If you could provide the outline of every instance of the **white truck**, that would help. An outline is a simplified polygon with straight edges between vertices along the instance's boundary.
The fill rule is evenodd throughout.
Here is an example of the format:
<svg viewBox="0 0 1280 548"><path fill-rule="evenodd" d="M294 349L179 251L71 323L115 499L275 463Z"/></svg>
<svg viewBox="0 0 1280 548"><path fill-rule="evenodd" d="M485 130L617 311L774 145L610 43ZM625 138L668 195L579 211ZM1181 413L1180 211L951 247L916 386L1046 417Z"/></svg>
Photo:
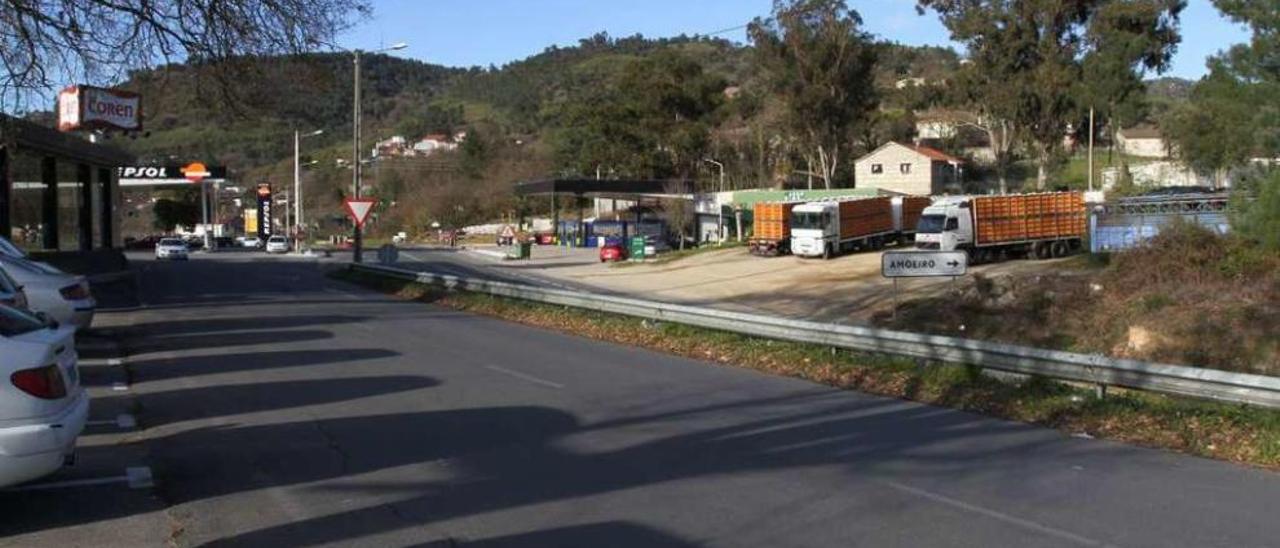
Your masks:
<svg viewBox="0 0 1280 548"><path fill-rule="evenodd" d="M911 196L895 196L832 201L820 201L796 205L791 212L791 252L796 256L829 258L853 250L877 250L892 242L906 243L914 231L921 213L931 200L927 197Z"/></svg>
<svg viewBox="0 0 1280 548"><path fill-rule="evenodd" d="M989 262L1012 256L1032 256L1039 259L1065 256L1081 249L1085 230L1085 206L1082 192L1057 192L1047 193L967 197L961 196L940 198L924 210L919 220L915 236L916 247L923 250L966 251L970 257L970 264Z"/></svg>

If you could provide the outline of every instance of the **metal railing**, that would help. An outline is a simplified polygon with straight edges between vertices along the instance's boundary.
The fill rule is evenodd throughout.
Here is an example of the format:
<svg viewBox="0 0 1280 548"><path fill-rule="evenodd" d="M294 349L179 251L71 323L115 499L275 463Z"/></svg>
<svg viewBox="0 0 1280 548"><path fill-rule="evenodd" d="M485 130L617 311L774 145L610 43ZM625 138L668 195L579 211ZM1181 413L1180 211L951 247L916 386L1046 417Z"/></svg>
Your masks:
<svg viewBox="0 0 1280 548"><path fill-rule="evenodd" d="M1280 408L1280 378L1176 365L1162 364L951 337L797 320L628 298L437 274L377 265L351 264L353 270L453 289L682 324L774 339L815 344L859 351L978 366L987 369L1092 384L1103 390L1109 385L1154 392Z"/></svg>

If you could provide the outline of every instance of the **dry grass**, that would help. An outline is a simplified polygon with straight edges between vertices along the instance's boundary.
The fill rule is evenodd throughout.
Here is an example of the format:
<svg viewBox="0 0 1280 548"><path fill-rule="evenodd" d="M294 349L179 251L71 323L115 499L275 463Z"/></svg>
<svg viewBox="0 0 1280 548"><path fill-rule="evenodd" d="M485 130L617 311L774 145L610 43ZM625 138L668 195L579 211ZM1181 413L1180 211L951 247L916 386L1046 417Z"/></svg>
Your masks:
<svg viewBox="0 0 1280 548"><path fill-rule="evenodd" d="M1017 384L1002 382L982 374L977 367L918 362L910 359L844 351L814 345L771 340L674 324L655 324L634 318L468 293L446 293L428 286L342 270L337 277L406 298L612 342L653 349L690 358L799 378L837 387L951 407L1056 428L1069 433L1081 433L1204 456L1280 469L1280 411L1115 390L1107 399L1094 399L1089 391L1039 377Z"/></svg>
<svg viewBox="0 0 1280 548"><path fill-rule="evenodd" d="M957 295L911 302L903 307L897 320L876 318L883 325L906 330L932 332L1161 362L1280 376L1280 255L1262 250L1238 238L1221 236L1187 224L1168 229L1146 246L1114 255L1103 268L1075 270L1060 275L987 278L977 276Z"/></svg>

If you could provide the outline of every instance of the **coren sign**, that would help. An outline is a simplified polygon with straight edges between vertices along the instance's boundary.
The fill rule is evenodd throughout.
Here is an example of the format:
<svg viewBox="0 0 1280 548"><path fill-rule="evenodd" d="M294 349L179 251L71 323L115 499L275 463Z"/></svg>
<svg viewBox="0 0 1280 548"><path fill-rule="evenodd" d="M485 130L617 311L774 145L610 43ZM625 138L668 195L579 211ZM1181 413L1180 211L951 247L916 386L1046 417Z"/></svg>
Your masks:
<svg viewBox="0 0 1280 548"><path fill-rule="evenodd" d="M887 278L910 277L929 277L938 276L951 277L965 275L967 267L967 253L958 251L946 252L912 251L890 251L882 254L882 275Z"/></svg>
<svg viewBox="0 0 1280 548"><path fill-rule="evenodd" d="M131 92L87 86L70 86L59 93L58 98L59 131L95 130L109 130L138 131L142 129L141 100L139 95Z"/></svg>

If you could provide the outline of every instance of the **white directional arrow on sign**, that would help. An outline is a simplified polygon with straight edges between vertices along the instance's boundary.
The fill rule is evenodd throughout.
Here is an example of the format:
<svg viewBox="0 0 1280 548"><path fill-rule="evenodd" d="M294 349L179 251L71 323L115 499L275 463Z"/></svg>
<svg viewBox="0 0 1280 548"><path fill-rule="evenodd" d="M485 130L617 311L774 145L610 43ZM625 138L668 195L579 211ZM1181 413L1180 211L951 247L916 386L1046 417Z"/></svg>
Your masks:
<svg viewBox="0 0 1280 548"><path fill-rule="evenodd" d="M376 200L368 199L346 199L344 203L345 208L357 226L362 227L373 208Z"/></svg>

